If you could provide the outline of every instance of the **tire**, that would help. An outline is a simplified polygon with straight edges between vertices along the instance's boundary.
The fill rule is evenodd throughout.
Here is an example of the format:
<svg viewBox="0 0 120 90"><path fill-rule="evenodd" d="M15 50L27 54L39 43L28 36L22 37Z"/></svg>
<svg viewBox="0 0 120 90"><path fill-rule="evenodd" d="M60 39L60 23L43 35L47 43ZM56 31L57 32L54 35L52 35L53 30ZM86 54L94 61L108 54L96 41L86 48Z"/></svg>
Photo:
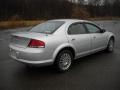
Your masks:
<svg viewBox="0 0 120 90"><path fill-rule="evenodd" d="M107 46L106 51L109 52L113 52L114 50L114 40L115 39L111 38L110 39Z"/></svg>
<svg viewBox="0 0 120 90"><path fill-rule="evenodd" d="M73 56L71 51L67 50L62 50L57 56L55 61L55 65L58 71L63 72L67 71L67 69L68 71L71 66L73 60Z"/></svg>

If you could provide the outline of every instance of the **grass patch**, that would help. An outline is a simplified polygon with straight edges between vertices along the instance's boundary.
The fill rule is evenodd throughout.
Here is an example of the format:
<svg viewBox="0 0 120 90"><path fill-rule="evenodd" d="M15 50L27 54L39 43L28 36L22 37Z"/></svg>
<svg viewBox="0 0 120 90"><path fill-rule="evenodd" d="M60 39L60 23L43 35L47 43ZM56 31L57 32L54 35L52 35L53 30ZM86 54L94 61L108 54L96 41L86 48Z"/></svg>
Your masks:
<svg viewBox="0 0 120 90"><path fill-rule="evenodd" d="M104 17L100 17L88 18L88 20L92 20L92 21L96 20L100 21L98 20L120 20L120 17L112 17L106 16Z"/></svg>
<svg viewBox="0 0 120 90"><path fill-rule="evenodd" d="M4 29L2 30L12 28L24 27L33 26L38 24L44 22L44 20L30 20L24 21L26 20L22 20L18 21L0 21L0 29Z"/></svg>
<svg viewBox="0 0 120 90"><path fill-rule="evenodd" d="M27 27L36 25L45 21L46 20L12 20L8 21L0 21L0 30L10 29L15 28L23 27ZM120 17L111 17L107 16L109 17L105 16L107 17L101 17L87 18L87 20L95 21L93 20L120 20Z"/></svg>

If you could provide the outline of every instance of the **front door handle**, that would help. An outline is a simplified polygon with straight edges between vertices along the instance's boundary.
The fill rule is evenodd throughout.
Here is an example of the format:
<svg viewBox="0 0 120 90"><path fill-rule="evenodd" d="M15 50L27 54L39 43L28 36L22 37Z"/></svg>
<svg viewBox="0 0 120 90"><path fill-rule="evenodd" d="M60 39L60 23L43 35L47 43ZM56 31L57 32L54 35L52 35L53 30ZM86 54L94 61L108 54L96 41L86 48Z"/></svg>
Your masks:
<svg viewBox="0 0 120 90"><path fill-rule="evenodd" d="M73 41L77 40L73 38L72 41Z"/></svg>

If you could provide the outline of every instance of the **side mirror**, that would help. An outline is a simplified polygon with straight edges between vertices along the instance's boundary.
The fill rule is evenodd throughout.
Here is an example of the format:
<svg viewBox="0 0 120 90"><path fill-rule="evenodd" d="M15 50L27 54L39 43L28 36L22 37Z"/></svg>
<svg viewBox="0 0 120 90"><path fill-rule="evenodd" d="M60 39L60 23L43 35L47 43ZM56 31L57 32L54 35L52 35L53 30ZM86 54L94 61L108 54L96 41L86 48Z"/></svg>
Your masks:
<svg viewBox="0 0 120 90"><path fill-rule="evenodd" d="M107 31L105 29L101 29L101 33L103 33Z"/></svg>

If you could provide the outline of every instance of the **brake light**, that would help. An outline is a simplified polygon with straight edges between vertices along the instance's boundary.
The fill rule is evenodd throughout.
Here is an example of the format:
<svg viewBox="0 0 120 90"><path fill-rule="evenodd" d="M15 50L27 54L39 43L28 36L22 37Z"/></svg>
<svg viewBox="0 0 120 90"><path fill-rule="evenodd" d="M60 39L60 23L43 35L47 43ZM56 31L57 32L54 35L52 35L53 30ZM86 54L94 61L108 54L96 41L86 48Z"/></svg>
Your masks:
<svg viewBox="0 0 120 90"><path fill-rule="evenodd" d="M43 41L39 40L31 39L28 45L28 47L35 48L44 48L45 47L45 43Z"/></svg>

